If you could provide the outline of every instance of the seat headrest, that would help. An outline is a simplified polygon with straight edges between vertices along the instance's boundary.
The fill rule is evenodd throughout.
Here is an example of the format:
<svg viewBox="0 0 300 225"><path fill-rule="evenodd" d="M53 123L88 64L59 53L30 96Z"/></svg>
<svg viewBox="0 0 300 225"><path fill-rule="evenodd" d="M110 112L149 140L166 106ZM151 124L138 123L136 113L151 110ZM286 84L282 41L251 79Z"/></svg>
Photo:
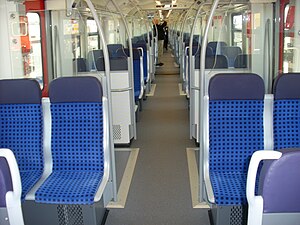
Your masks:
<svg viewBox="0 0 300 225"><path fill-rule="evenodd" d="M300 82L300 73L286 73L288 74L283 74L277 77L274 83L273 94L274 92L274 98L275 100L292 99L300 99L300 90L299 86Z"/></svg>
<svg viewBox="0 0 300 225"><path fill-rule="evenodd" d="M256 74L248 73L235 73L229 74L223 73L225 74L218 74L211 78L210 80L208 92L209 92L209 99L212 100L264 100L264 83L262 78Z"/></svg>
<svg viewBox="0 0 300 225"><path fill-rule="evenodd" d="M0 104L40 104L41 102L41 97L42 95L40 87L38 82L34 79L9 79L5 80L0 80Z"/></svg>
<svg viewBox="0 0 300 225"><path fill-rule="evenodd" d="M95 77L61 77L51 82L49 88L49 96L52 103L60 103L81 102L102 102L102 98L103 94L102 87L100 81Z"/></svg>

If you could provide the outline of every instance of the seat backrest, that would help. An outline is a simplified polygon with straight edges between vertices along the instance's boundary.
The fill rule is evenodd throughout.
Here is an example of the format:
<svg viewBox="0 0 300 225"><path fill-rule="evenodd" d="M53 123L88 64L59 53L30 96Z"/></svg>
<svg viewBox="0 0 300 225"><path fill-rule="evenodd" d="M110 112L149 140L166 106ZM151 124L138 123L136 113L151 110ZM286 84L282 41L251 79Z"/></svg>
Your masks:
<svg viewBox="0 0 300 225"><path fill-rule="evenodd" d="M263 209L264 213L300 213L300 205L299 201L300 197L300 178L300 148L296 149L286 149L281 151L283 154L279 159L275 160L268 164L263 165L267 167L265 172L264 179L260 180L262 188L263 205L264 205Z"/></svg>
<svg viewBox="0 0 300 225"><path fill-rule="evenodd" d="M87 68L86 61L84 58L75 58L77 59L73 59L74 67L74 69L78 72L87 72Z"/></svg>
<svg viewBox="0 0 300 225"><path fill-rule="evenodd" d="M23 200L28 192L40 178L44 169L42 140L43 138L43 122L42 117L41 90L39 84L35 79L15 79L13 80L0 80L0 118L2 122L0 124L0 148L7 148L12 150L16 158L22 178L22 190L23 188L22 198ZM35 176L28 180L27 177L29 171L35 172Z"/></svg>
<svg viewBox="0 0 300 225"><path fill-rule="evenodd" d="M103 50L99 49L95 50L93 50L89 52L88 51L87 60L87 69L88 71L95 70L96 68L96 62L98 58L102 58L104 57L103 52Z"/></svg>
<svg viewBox="0 0 300 225"><path fill-rule="evenodd" d="M221 41L222 42L213 41L211 42L210 42L206 45L209 47L213 50L213 54L216 55L221 53L221 48L225 46L227 46L227 44L226 43Z"/></svg>
<svg viewBox="0 0 300 225"><path fill-rule="evenodd" d="M274 93L273 127L274 137L274 149L291 148L300 147L300 138L299 134L300 126L299 108L300 100L300 73L291 73L289 74L285 74L278 76L274 83L273 93Z"/></svg>
<svg viewBox="0 0 300 225"><path fill-rule="evenodd" d="M234 63L237 56L242 53L242 51L240 47L238 46L223 46L221 49L221 54L226 56L228 59L228 66L230 67L234 67Z"/></svg>
<svg viewBox="0 0 300 225"><path fill-rule="evenodd" d="M262 78L255 74L240 74L218 74L211 78L209 85L209 167L210 171L215 171L230 172L235 171L247 173L251 155L254 151L264 149L264 128L263 124L264 102L264 84Z"/></svg>
<svg viewBox="0 0 300 225"><path fill-rule="evenodd" d="M224 69L228 68L228 60L226 56L222 55L217 55L213 56L207 56L205 60L205 68L208 69Z"/></svg>
<svg viewBox="0 0 300 225"><path fill-rule="evenodd" d="M109 57L112 58L123 56L125 55L123 51L122 53L123 45L121 44L108 44L107 46L109 54Z"/></svg>
<svg viewBox="0 0 300 225"><path fill-rule="evenodd" d="M111 71L124 71L122 70L128 71L128 58L126 57L115 57L110 59L110 67Z"/></svg>
<svg viewBox="0 0 300 225"><path fill-rule="evenodd" d="M128 61L127 56L125 57L118 57L110 58L110 70L113 71L119 71L128 70ZM101 57L96 60L96 67L97 71L103 71L105 70L105 66L104 59L105 58Z"/></svg>
<svg viewBox="0 0 300 225"><path fill-rule="evenodd" d="M195 54L195 69L200 69L200 62L201 52L201 48L197 48ZM212 59L210 58L215 57L213 53L212 48L207 46L206 51L206 59L207 59L210 61L205 64L209 65L212 64ZM224 57L217 56L217 64L220 65L220 60L225 61L228 59L220 59ZM224 67L224 68L228 68L226 67L226 63ZM194 53L194 48L193 51ZM213 60L215 60L214 58ZM209 68L208 66L207 68Z"/></svg>
<svg viewBox="0 0 300 225"><path fill-rule="evenodd" d="M133 69L134 83L134 87L135 99L137 100L140 94L141 88L141 54L142 56L141 50L134 48L132 49L133 55ZM129 49L125 48L124 50L127 55L129 56Z"/></svg>
<svg viewBox="0 0 300 225"><path fill-rule="evenodd" d="M248 61L249 61L251 57L248 56L250 55L244 54L240 54L238 55L237 55L234 61L234 67L237 68L247 68L249 63Z"/></svg>
<svg viewBox="0 0 300 225"><path fill-rule="evenodd" d="M146 43L135 43L137 44L133 44L132 47L135 48L143 48L143 66L144 80L146 80L148 75L148 65L147 65L148 63L147 56L148 58L147 53L147 47Z"/></svg>
<svg viewBox="0 0 300 225"><path fill-rule="evenodd" d="M49 88L49 94L51 105L52 131L51 136L51 147L53 162L53 171L103 171L104 164L103 145L103 113L102 98L103 94L101 85L97 78L93 77L63 77L52 81Z"/></svg>

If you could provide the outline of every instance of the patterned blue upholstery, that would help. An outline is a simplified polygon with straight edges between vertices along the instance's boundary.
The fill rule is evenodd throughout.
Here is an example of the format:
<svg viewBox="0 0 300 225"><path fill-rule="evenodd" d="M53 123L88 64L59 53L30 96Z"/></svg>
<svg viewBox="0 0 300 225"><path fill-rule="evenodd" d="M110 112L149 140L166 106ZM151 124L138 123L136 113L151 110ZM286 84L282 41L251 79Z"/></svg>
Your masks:
<svg viewBox="0 0 300 225"><path fill-rule="evenodd" d="M16 158L19 167L22 185L22 200L24 200L25 196L40 178L43 172L43 164L42 141L43 133L41 99L41 91L38 82L34 80L24 79L17 80L0 80L0 93L1 97L0 104L0 148L8 148L12 150Z"/></svg>
<svg viewBox="0 0 300 225"><path fill-rule="evenodd" d="M248 167L250 158L254 151L264 149L263 115L264 107L264 103L263 98L264 94L263 83L262 79L256 75L252 74L243 75L239 74L221 74L216 76L211 80L209 93L214 92L213 88L218 88L218 95L214 94L214 96L219 96L224 99L213 99L209 101L209 165L210 177L213 189L216 204L221 205L237 205L246 204L246 192L245 192ZM247 99L246 93L243 93L245 99L228 99L227 95L232 95L227 91L230 89L239 89L241 82L252 83L251 80L259 81L257 86L262 88L259 92L261 96L257 100L252 98L251 88L248 89L250 93L248 93L250 99ZM226 84L232 87L221 88L219 85L224 79L227 80ZM254 87L252 91L257 91ZM222 94L222 89L225 92Z"/></svg>
<svg viewBox="0 0 300 225"><path fill-rule="evenodd" d="M52 126L52 144L53 172L41 186L36 193L36 201L41 203L60 204L93 204L96 192L102 180L104 164L103 147L103 135L102 106L101 97L102 91L101 86L97 78L91 77L69 78L61 78L56 80L51 83L49 93L51 104ZM79 89L81 93L89 92L90 100L85 98L84 101L75 101L79 97L74 94L74 102L71 98L70 93L76 93ZM55 102L52 101L52 93L60 93L61 97L55 95ZM68 93L69 102L65 101L64 90ZM79 88L69 92L68 91L72 86ZM67 88L62 90L55 90L67 86ZM64 101L59 101L60 98Z"/></svg>
<svg viewBox="0 0 300 225"><path fill-rule="evenodd" d="M140 50L137 49L133 49L133 66L134 84L134 89L135 101L137 101L139 100L139 96L141 92L141 73L140 58L140 54L141 56Z"/></svg>
<svg viewBox="0 0 300 225"><path fill-rule="evenodd" d="M299 113L300 107L300 99L296 100L276 100L274 103L274 149L291 148L300 147L300 117Z"/></svg>
<svg viewBox="0 0 300 225"><path fill-rule="evenodd" d="M274 91L274 113L273 111L274 119L274 149L291 148L300 147L300 91L299 87L300 81L300 74L294 74L285 74L280 76L275 80Z"/></svg>

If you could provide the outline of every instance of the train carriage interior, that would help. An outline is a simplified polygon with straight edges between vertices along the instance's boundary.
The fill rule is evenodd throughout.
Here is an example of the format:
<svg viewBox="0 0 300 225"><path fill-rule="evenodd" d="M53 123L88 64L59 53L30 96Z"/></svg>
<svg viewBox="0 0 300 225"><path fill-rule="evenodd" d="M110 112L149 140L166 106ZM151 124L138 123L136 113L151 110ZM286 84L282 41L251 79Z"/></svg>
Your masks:
<svg viewBox="0 0 300 225"><path fill-rule="evenodd" d="M300 15L300 0L0 0L0 225L300 225Z"/></svg>

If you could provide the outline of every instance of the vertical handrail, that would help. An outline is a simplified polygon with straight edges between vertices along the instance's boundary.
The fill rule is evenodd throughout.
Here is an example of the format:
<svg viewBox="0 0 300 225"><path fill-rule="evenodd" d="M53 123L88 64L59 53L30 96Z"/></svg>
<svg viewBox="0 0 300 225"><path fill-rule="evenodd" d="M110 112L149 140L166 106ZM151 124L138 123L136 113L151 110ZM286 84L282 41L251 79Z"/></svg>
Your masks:
<svg viewBox="0 0 300 225"><path fill-rule="evenodd" d="M270 76L271 76L271 56L270 37L270 19L267 19L265 26L264 45L264 72L263 76L264 76L265 87L265 92L266 94L271 93L271 80L272 80Z"/></svg>
<svg viewBox="0 0 300 225"><path fill-rule="evenodd" d="M58 78L58 74L59 72L61 77L62 75L62 69L61 64L58 64L58 60L59 61L61 62L61 58L62 60L60 49L61 49L60 45L59 34L57 26L55 24L54 29L54 78ZM59 69L58 71L58 67L59 65Z"/></svg>
<svg viewBox="0 0 300 225"><path fill-rule="evenodd" d="M199 114L199 123L200 131L199 133L203 134L204 132L204 121L203 123L204 117L204 110L202 110L204 107L204 97L206 93L205 92L205 63L206 51L208 35L209 29L212 22L213 16L218 5L219 1L220 0L215 0L213 3L208 20L206 26L202 43L200 61L200 80L199 78L200 83L199 85L200 89L199 106L200 107ZM199 160L199 167L203 170L199 172L199 181L200 185L204 183L204 164L203 160L204 156L204 136L200 134L199 141L200 145ZM202 201L204 200L204 190L199 190L199 200Z"/></svg>
<svg viewBox="0 0 300 225"><path fill-rule="evenodd" d="M105 67L105 74L107 82L107 86L108 92L107 92L109 104L108 103L109 124L109 133L110 133L109 137L110 147L111 151L110 152L111 162L115 165L115 154L114 149L113 130L112 123L113 125L112 114L112 107L111 103L112 97L110 89L111 87L110 66L109 55L107 45L104 36L104 32L100 23L100 21L97 14L93 4L90 0L86 0L87 4L90 9L93 16L95 20L103 46L103 52ZM111 175L113 191L113 197L116 202L117 200L117 188L116 171L115 167L116 166L110 166Z"/></svg>

